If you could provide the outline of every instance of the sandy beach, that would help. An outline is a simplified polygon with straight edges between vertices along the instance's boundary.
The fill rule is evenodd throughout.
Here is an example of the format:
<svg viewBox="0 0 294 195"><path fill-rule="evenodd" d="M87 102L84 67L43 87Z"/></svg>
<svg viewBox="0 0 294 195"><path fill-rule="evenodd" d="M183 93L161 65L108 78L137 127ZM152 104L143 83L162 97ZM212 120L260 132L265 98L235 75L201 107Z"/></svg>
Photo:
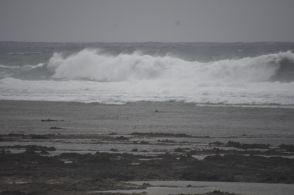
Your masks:
<svg viewBox="0 0 294 195"><path fill-rule="evenodd" d="M1 126L0 133L26 133L45 134L50 133L73 134L86 134L113 133L122 134L136 132L184 133L199 136L216 136L221 137L244 136L242 135L257 137L266 136L271 142L271 138L290 138L294 136L293 128L294 124L294 109L288 108L268 108L228 106L198 106L192 103L161 102L143 102L129 103L121 105L110 105L95 103L54 102L38 101L0 101L0 122ZM57 120L50 123L45 123L40 120L49 119ZM63 129L50 129L53 125ZM284 139L281 143L288 142Z"/></svg>
<svg viewBox="0 0 294 195"><path fill-rule="evenodd" d="M251 188L247 183L239 184L245 189L256 189L245 193L257 194L259 183L284 183L285 186L275 187L269 184L265 186L267 195L274 188L282 191L286 194L290 194L294 191L288 183L293 183L294 159L293 140L294 110L290 108L261 108L214 105L208 106L171 102L166 103L144 102L131 103L120 105L92 104L65 102L8 101L0 101L0 113L1 135L0 139L1 157L0 184L3 194L7 193L38 194L88 194L129 193L168 194L177 188L179 192L221 194L227 194L220 191L227 191L240 194L239 188L233 183L223 184L199 183L195 181L233 182L255 182L257 187ZM172 185L159 185L155 181L170 180L176 182ZM131 181L146 181L132 185ZM200 188L196 186L204 186L208 188ZM186 181L185 185L178 182Z"/></svg>

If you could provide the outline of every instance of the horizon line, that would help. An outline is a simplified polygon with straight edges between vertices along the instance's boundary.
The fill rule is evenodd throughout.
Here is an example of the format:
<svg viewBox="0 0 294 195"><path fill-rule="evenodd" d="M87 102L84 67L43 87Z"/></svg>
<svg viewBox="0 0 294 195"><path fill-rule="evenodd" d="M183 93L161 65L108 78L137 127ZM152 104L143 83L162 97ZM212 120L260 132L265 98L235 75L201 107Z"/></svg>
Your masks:
<svg viewBox="0 0 294 195"><path fill-rule="evenodd" d="M107 44L126 43L164 43L162 44L171 43L209 43L222 44L226 44L247 43L294 43L294 41L169 41L171 42L167 41L21 41L7 40L9 41L4 40L0 40L1 43L39 43L66 44L66 43L77 44L103 43Z"/></svg>

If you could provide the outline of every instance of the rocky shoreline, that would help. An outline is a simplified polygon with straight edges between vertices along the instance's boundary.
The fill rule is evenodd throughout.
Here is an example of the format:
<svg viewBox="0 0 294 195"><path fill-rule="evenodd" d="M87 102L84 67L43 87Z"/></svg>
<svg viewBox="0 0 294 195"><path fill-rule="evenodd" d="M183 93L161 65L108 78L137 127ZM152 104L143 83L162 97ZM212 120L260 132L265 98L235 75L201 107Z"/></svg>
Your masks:
<svg viewBox="0 0 294 195"><path fill-rule="evenodd" d="M274 146L267 144L245 144L231 141L226 143L216 142L209 143L210 148L199 150L187 147L176 148L171 152L168 151L159 153L155 155L144 155L144 152L138 153L138 151L133 149L133 152L123 153L118 151L82 153L75 152L55 153L51 153L57 150L53 145L49 147L31 144L2 146L0 148L0 187L2 194L85 194L90 191L98 191L120 189L140 189L148 187L148 183L141 185L130 185L128 181L176 180L209 181L250 182L273 183L294 183L294 159L282 157L293 153L293 145L284 145ZM76 135L36 135L14 134L0 135L1 143L20 141L27 141L38 140L50 140L65 139L69 140L75 138L86 139L89 135L80 136ZM132 138L127 136L123 137L116 135L98 135L90 137L93 139L103 139L112 142L118 141L128 142ZM138 137L156 137L156 134L143 134L134 133L130 135ZM174 144L166 139L170 137L176 137L179 135L165 135L165 140L159 144ZM198 159L193 156L205 153L206 156L202 159ZM148 144L138 140L138 145L143 144ZM187 137L180 134L179 137ZM159 133L158 137L164 136ZM210 193L216 195L221 193ZM274 155L273 157L267 155Z"/></svg>
<svg viewBox="0 0 294 195"><path fill-rule="evenodd" d="M119 105L87 104L68 102L0 101L0 194L21 195L45 194L52 195L110 194L110 190L125 190L130 194L134 193L141 194L145 191L159 187L151 183L156 180L161 181L172 180L178 182L187 181L175 194L230 195L225 192L233 192L241 195L245 193L229 188L210 188L205 192L194 190L188 182L203 181L216 181L220 183L227 181L229 185L242 182L261 182L261 187L270 186L269 192L278 185L285 187L281 191L287 188L290 195L294 190L291 186L294 182L293 124L293 109L279 108L207 107L181 103L164 103L142 102ZM132 184L136 181L145 181L140 184ZM127 190L138 190L133 193ZM122 194L117 191L111 194ZM243 188L249 189L250 185ZM275 195L280 193L270 193Z"/></svg>

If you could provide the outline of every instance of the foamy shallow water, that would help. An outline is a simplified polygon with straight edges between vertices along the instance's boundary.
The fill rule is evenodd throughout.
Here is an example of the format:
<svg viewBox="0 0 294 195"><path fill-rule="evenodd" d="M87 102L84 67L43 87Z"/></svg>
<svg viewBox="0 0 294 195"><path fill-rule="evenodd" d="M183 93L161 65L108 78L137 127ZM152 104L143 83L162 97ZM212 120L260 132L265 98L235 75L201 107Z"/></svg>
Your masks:
<svg viewBox="0 0 294 195"><path fill-rule="evenodd" d="M121 104L129 102L146 101L162 102L167 101L173 101L194 103L201 104L218 104L262 106L267 106L277 105L289 107L293 107L294 103L294 83L257 83L241 84L219 83L193 84L186 81L173 82L164 80L131 81L103 83L92 81L54 81L50 80L36 81L27 81L11 78L0 79L0 100L23 100L46 101L55 101L82 102L86 103L95 102L110 104Z"/></svg>
<svg viewBox="0 0 294 195"><path fill-rule="evenodd" d="M129 182L131 183L141 185L144 183L148 183L152 185L146 189L142 190L119 190L105 191L108 192L135 193L145 192L149 195L154 195L183 194L206 193L212 191L217 190L234 193L242 195L293 195L294 191L294 184L276 184L254 183L228 182L213 182L191 181L138 181L136 182Z"/></svg>

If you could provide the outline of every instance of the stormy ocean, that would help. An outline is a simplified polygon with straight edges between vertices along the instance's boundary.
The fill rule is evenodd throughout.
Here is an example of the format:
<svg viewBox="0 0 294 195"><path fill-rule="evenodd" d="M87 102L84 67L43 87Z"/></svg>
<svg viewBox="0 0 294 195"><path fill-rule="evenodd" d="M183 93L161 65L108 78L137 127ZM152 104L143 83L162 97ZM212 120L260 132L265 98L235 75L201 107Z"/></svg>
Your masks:
<svg viewBox="0 0 294 195"><path fill-rule="evenodd" d="M129 102L146 101L167 102L171 101L210 105L220 104L224 105L271 106L294 107L294 43L175 43L158 43L154 42L140 43L40 43L0 42L0 100L26 100L83 102L87 103L94 102L106 104L123 104Z"/></svg>
<svg viewBox="0 0 294 195"><path fill-rule="evenodd" d="M159 43L155 42L139 43L54 43L0 42L0 194L36 194L63 195L110 194L167 195L171 194L220 195L292 195L294 191L294 65L294 43Z"/></svg>

